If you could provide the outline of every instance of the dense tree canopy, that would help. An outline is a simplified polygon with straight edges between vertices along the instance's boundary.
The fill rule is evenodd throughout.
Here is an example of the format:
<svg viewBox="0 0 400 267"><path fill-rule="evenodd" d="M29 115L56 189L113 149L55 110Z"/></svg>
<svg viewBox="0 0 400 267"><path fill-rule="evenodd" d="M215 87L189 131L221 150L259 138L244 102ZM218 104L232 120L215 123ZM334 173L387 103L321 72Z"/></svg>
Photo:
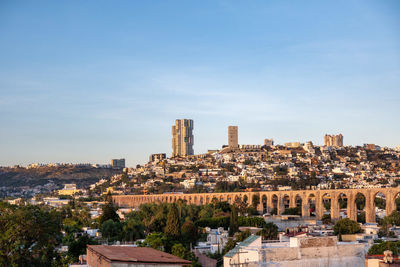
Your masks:
<svg viewBox="0 0 400 267"><path fill-rule="evenodd" d="M333 228L335 235L349 234L353 234L362 232L362 230L360 226L357 222L354 221L349 219L350 218L346 218L344 219L338 220L335 224Z"/></svg>
<svg viewBox="0 0 400 267"><path fill-rule="evenodd" d="M266 223L262 230L257 233L257 235L261 235L264 240L276 240L278 236L278 228L274 223L268 222L270 223Z"/></svg>
<svg viewBox="0 0 400 267"><path fill-rule="evenodd" d="M392 251L394 255L398 255L400 250L400 241L393 242L387 241L389 242L380 242L382 243L372 245L368 252L369 255L383 255L385 250L390 250Z"/></svg>
<svg viewBox="0 0 400 267"><path fill-rule="evenodd" d="M34 206L12 206L4 203L0 203L0 266L50 266L59 257L54 248L59 245L61 241L61 214L46 207Z"/></svg>

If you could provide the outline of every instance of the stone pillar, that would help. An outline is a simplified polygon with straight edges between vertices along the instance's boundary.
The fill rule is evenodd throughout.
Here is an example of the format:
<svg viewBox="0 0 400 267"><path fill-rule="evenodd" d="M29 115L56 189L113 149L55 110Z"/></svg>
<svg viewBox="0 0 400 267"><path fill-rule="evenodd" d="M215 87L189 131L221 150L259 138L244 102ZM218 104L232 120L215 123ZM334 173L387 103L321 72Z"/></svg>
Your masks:
<svg viewBox="0 0 400 267"><path fill-rule="evenodd" d="M348 192L347 195L347 216L350 220L357 221L357 210L355 202L355 195L357 194L350 192Z"/></svg>
<svg viewBox="0 0 400 267"><path fill-rule="evenodd" d="M393 192L387 191L385 195L386 199L386 216L388 216L395 210L396 210L395 195Z"/></svg>
<svg viewBox="0 0 400 267"><path fill-rule="evenodd" d="M260 202L257 206L256 208L258 213L261 214L263 214L263 204L260 200Z"/></svg>
<svg viewBox="0 0 400 267"><path fill-rule="evenodd" d="M339 197L337 193L336 192L332 192L331 195L331 220L334 221L338 220L340 217L340 207L338 201Z"/></svg>
<svg viewBox="0 0 400 267"><path fill-rule="evenodd" d="M283 204L284 199L283 195L279 195L278 198L277 213L279 215L280 215L285 211L284 202Z"/></svg>
<svg viewBox="0 0 400 267"><path fill-rule="evenodd" d="M366 222L369 223L375 223L376 221L376 216L374 198L374 192L368 191L366 194L365 208L366 216Z"/></svg>
<svg viewBox="0 0 400 267"><path fill-rule="evenodd" d="M272 195L268 195L270 196L267 196L267 212L270 213L271 213L274 207L273 208Z"/></svg>
<svg viewBox="0 0 400 267"><path fill-rule="evenodd" d="M263 204L263 195L260 194L259 197L259 204L257 206L257 211L262 214L264 213Z"/></svg>
<svg viewBox="0 0 400 267"><path fill-rule="evenodd" d="M310 215L310 209L309 211L310 207L309 204L307 200L306 201L302 200L301 211L301 216L304 217L309 217Z"/></svg>
<svg viewBox="0 0 400 267"><path fill-rule="evenodd" d="M324 212L323 203L322 204L323 197L321 193L319 192L318 191L316 195L315 193L315 197L316 203L315 202L316 210L316 218L317 220L321 220Z"/></svg>

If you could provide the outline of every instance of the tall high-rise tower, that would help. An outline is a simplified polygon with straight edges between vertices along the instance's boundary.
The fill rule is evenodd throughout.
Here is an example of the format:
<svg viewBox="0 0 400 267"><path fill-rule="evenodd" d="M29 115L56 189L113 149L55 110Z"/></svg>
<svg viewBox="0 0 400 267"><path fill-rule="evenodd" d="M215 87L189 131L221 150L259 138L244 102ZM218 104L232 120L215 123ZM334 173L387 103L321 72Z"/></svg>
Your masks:
<svg viewBox="0 0 400 267"><path fill-rule="evenodd" d="M231 148L238 148L238 126L228 126L228 146Z"/></svg>
<svg viewBox="0 0 400 267"><path fill-rule="evenodd" d="M324 144L325 146L329 146L342 147L343 145L343 136L342 134L336 135L330 135L326 134L324 137Z"/></svg>
<svg viewBox="0 0 400 267"><path fill-rule="evenodd" d="M193 120L189 119L177 119L172 127L172 150L173 148L172 156L185 156L194 154L193 149Z"/></svg>

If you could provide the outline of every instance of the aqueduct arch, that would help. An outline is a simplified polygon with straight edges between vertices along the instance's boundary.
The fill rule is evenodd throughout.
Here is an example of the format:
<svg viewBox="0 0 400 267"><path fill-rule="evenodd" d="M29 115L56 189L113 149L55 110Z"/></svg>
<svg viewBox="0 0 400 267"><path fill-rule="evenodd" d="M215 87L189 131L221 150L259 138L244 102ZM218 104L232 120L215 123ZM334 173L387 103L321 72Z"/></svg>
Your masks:
<svg viewBox="0 0 400 267"><path fill-rule="evenodd" d="M340 219L340 203L345 204L339 199L345 199L346 203L345 208L347 212L347 217L353 220L357 220L357 207L356 200L357 194L362 194L365 198L365 204L366 222L370 223L375 222L375 197L379 194L383 194L386 202L385 207L386 215L391 214L396 208L395 198L400 192L400 187L395 188L348 189L326 190L307 190L285 191L240 192L216 193L182 194L135 195L114 195L113 200L116 205L120 207L137 207L144 203L159 202L175 202L179 199L186 200L187 204L201 205L212 202L214 197L219 201L226 201L232 205L238 197L243 202L247 197L247 206L252 204L253 195L259 195L259 203L256 208L261 212L271 212L275 207L278 214L282 214L286 207L293 208L300 204L302 216L306 217L310 216L310 211L314 212L317 219L321 219L324 212L324 196L330 195L331 215L332 220Z"/></svg>

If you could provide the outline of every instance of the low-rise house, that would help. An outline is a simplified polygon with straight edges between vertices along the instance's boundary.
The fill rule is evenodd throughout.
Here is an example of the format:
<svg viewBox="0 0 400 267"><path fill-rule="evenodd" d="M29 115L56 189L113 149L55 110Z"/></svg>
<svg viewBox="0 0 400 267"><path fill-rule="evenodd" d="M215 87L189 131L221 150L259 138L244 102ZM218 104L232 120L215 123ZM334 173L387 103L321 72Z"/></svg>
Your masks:
<svg viewBox="0 0 400 267"><path fill-rule="evenodd" d="M207 242L198 242L198 244L195 248L198 252L205 253L209 252L211 253L222 252L223 249L228 241L228 231L224 230L223 226L217 229L212 229L208 227L206 227L207 238Z"/></svg>
<svg viewBox="0 0 400 267"><path fill-rule="evenodd" d="M154 267L158 266L163 267L165 266L172 267L186 266L191 265L191 262L178 257L152 248L146 247L115 246L96 245L89 245L87 248L87 267L128 267L141 266Z"/></svg>

